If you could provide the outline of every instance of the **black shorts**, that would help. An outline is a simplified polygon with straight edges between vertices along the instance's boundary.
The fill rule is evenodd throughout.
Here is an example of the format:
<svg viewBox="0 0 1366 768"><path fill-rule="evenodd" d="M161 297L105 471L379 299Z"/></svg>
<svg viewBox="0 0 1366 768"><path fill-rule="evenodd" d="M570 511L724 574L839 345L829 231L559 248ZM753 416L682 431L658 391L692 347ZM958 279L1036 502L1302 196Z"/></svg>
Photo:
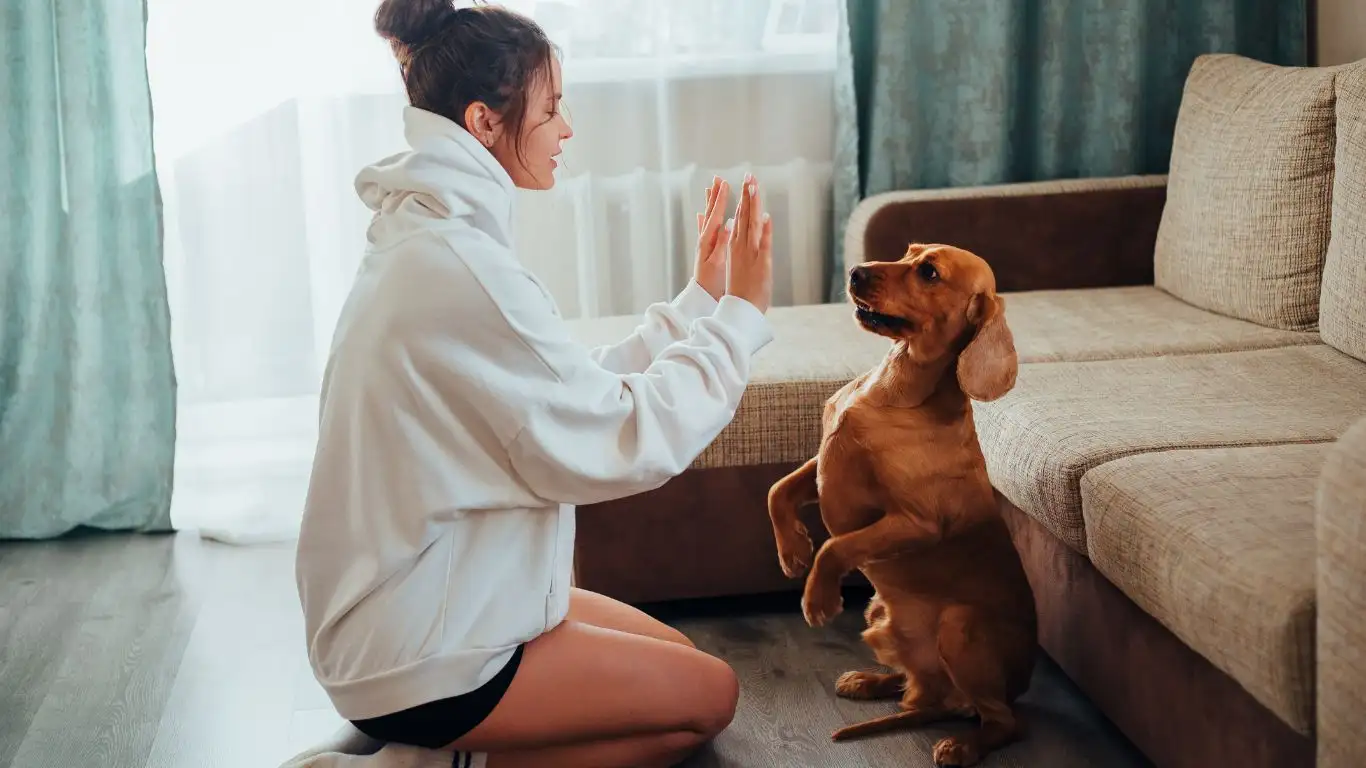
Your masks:
<svg viewBox="0 0 1366 768"><path fill-rule="evenodd" d="M439 749L445 747L475 728L492 712L508 689L520 664L525 646L519 645L503 669L487 682L475 690L453 697L437 700L387 715L351 722L364 734L379 741L399 743L432 749Z"/></svg>

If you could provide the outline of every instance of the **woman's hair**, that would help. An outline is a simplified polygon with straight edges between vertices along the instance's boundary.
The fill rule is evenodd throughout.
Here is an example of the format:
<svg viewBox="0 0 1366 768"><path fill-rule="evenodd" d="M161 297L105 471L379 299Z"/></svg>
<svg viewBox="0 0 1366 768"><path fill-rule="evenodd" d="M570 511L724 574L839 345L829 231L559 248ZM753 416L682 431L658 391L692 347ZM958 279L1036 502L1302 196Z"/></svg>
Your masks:
<svg viewBox="0 0 1366 768"><path fill-rule="evenodd" d="M383 0L374 17L377 34L389 41L398 61L411 105L441 115L467 129L464 112L473 102L483 102L502 118L520 156L528 96L538 77L550 78L555 47L535 21L502 7L480 3L471 7L453 8L451 0Z"/></svg>

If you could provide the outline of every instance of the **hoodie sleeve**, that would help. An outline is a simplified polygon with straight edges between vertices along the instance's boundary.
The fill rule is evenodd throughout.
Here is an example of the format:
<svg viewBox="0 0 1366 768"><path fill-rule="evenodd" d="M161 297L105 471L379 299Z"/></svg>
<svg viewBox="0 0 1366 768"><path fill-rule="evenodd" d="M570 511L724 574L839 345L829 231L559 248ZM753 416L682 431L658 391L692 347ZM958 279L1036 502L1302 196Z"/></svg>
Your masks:
<svg viewBox="0 0 1366 768"><path fill-rule="evenodd" d="M641 371L612 371L570 335L540 287L513 259L466 253L440 265L447 278L413 281L418 294L428 294L434 285L454 286L439 292L440 305L411 298L404 305L410 310L424 305L448 311L411 311L398 337L424 397L444 398L441 411L472 413L500 443L489 449L504 452L511 476L536 498L555 503L586 504L619 498L655 488L684 471L732 419L749 379L752 356L773 338L766 318L751 303L725 295L713 313L664 334L641 333L641 347L657 344L659 349ZM662 341L674 333L677 341Z"/></svg>
<svg viewBox="0 0 1366 768"><path fill-rule="evenodd" d="M594 348L590 354L604 368L617 373L634 373L644 371L660 352L670 344L687 338L691 323L700 318L710 316L718 306L718 302L693 279L671 302L659 302L646 309L641 324L627 338L618 343Z"/></svg>

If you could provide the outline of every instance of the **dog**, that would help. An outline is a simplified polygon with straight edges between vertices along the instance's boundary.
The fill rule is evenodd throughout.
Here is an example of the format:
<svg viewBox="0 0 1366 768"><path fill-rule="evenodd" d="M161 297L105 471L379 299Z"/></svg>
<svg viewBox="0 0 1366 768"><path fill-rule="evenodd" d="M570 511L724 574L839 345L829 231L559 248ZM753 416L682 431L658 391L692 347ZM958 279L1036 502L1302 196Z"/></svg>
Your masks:
<svg viewBox="0 0 1366 768"><path fill-rule="evenodd" d="M891 672L849 671L837 679L837 695L854 699L900 698L900 712L835 731L834 741L958 717L978 717L980 727L937 742L933 756L937 765L972 766L987 754L1023 736L1013 703L1029 688L1038 646L1035 598L997 504L975 430L970 400L991 401L1006 395L1015 385L1019 361L990 266L976 254L944 244L912 244L898 262L868 262L850 270L847 289L858 325L895 342L881 363L839 390L824 405L819 454L772 486L767 500L781 569L793 579L810 569L801 603L806 622L822 627L842 610L841 579L855 568L862 572L876 591L865 612L864 642ZM815 502L830 536L817 553L797 511Z"/></svg>

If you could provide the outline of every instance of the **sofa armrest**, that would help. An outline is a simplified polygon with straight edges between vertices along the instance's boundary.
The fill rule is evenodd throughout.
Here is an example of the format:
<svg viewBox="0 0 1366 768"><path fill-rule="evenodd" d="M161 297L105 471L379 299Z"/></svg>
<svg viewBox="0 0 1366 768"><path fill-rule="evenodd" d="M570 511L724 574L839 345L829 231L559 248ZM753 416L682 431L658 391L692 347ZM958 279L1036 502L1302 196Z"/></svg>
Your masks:
<svg viewBox="0 0 1366 768"><path fill-rule="evenodd" d="M1362 728L1366 702L1366 419L1362 419L1340 438L1331 450L1320 479L1317 498L1317 744L1319 768L1345 768L1362 765L1366 758L1366 731Z"/></svg>
<svg viewBox="0 0 1366 768"><path fill-rule="evenodd" d="M900 259L911 242L951 244L975 252L993 265L999 291L1010 291L1152 284L1155 241L1166 197L1166 176L1157 175L1036 182L961 188L897 191L870 196L859 203L849 218L843 245L846 269L866 261L883 261Z"/></svg>

